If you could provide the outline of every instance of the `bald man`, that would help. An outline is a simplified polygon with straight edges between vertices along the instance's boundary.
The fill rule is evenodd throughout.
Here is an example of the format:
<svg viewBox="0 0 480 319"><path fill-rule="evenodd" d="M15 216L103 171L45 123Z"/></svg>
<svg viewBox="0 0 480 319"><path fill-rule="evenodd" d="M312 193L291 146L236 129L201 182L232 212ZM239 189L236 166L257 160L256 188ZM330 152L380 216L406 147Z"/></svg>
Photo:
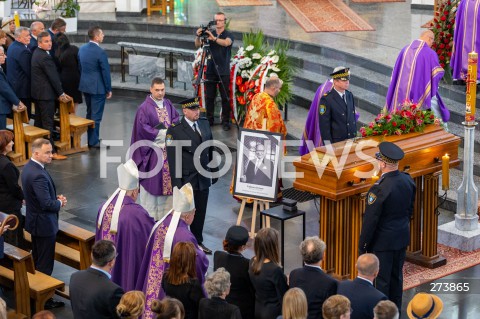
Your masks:
<svg viewBox="0 0 480 319"><path fill-rule="evenodd" d="M379 272L379 259L374 254L366 253L358 257L356 267L359 275L352 281L343 281L338 284L337 294L345 295L350 300L353 311L351 314L351 319L370 319L373 315L373 310L379 301L388 299L385 295L374 287L373 283Z"/></svg>
<svg viewBox="0 0 480 319"><path fill-rule="evenodd" d="M432 31L427 30L422 32L419 39L413 41L402 49L397 59L392 75L387 94L385 108L390 112L401 109L402 105L407 100L418 105L421 109L432 109L436 116L440 118L445 122L448 122L450 115L449 111L442 101L438 91L439 82L443 78L444 72L443 68L440 66L437 53L430 48L434 42L434 35Z"/></svg>
<svg viewBox="0 0 480 319"><path fill-rule="evenodd" d="M45 31L45 28L43 23L39 21L34 21L30 26L30 33L31 37L30 42L28 45L28 49L33 53L34 50L38 47L38 43L37 38L40 33Z"/></svg>

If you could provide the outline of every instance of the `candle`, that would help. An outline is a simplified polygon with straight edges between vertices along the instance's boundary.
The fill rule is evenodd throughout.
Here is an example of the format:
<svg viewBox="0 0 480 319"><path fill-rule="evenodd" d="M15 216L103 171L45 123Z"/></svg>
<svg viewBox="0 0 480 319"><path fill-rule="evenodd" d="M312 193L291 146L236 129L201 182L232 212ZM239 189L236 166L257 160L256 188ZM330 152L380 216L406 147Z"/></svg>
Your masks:
<svg viewBox="0 0 480 319"><path fill-rule="evenodd" d="M372 182L372 183L376 183L379 179L379 176L378 176L376 171L372 177L371 176Z"/></svg>
<svg viewBox="0 0 480 319"><path fill-rule="evenodd" d="M468 70L466 82L466 111L465 120L466 124L472 124L475 122L476 100L476 92L477 70L478 54L475 52L470 52L468 55Z"/></svg>
<svg viewBox="0 0 480 319"><path fill-rule="evenodd" d="M442 156L442 189L444 190L448 190L449 188L449 163L450 159L448 154L444 154L446 155Z"/></svg>
<svg viewBox="0 0 480 319"><path fill-rule="evenodd" d="M19 15L17 11L15 11L14 14L14 20L16 28L20 27L20 24Z"/></svg>

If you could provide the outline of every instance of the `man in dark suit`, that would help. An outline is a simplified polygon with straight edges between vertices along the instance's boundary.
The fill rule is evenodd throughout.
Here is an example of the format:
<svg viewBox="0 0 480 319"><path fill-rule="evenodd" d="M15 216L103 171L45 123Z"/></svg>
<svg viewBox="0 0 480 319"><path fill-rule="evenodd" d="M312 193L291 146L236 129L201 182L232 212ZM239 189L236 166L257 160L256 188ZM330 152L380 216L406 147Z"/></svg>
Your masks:
<svg viewBox="0 0 480 319"><path fill-rule="evenodd" d="M330 75L333 79L333 88L321 98L319 108L319 121L320 133L323 141L330 141L330 143L334 143L349 139L356 137L356 117L353 94L347 90L349 86L349 81L350 75L349 68L341 67L337 67Z"/></svg>
<svg viewBox="0 0 480 319"><path fill-rule="evenodd" d="M59 33L65 33L66 29L66 22L64 19L60 18L56 18L52 23L49 29L47 30L51 38L52 44L52 46L50 50L50 53L54 59L55 63L57 67L60 67L59 62L55 57L55 51L57 47L56 43L55 42L55 35Z"/></svg>
<svg viewBox="0 0 480 319"><path fill-rule="evenodd" d="M358 256L356 267L359 275L352 281L349 280L340 282L338 285L337 294L345 296L350 300L353 311L351 314L351 319L372 319L374 308L380 300L387 300L387 297L373 286L373 283L379 271L379 259L373 254L367 254L369 253Z"/></svg>
<svg viewBox="0 0 480 319"><path fill-rule="evenodd" d="M94 128L88 128L88 143L89 147L96 148L100 148L100 125L104 110L106 99L110 99L112 96L110 69L106 52L98 45L103 42L104 35L102 30L97 25L88 29L88 35L91 41L81 47L78 54L81 74L80 79L79 90L84 93L87 109L86 117L96 122Z"/></svg>
<svg viewBox="0 0 480 319"><path fill-rule="evenodd" d="M114 283L110 280L111 276L110 274L115 264L117 253L113 242L106 240L99 240L92 246L92 265L88 269L76 272L71 275L70 284L70 296L74 319L103 319L118 318L116 308L124 292L121 287Z"/></svg>
<svg viewBox="0 0 480 319"><path fill-rule="evenodd" d="M38 35L38 49L35 50L32 57L31 70L32 77L31 90L31 95L35 102L35 126L46 129L50 131L50 141L53 146L54 144L53 138L54 126L55 100L67 102L72 99L63 92L62 84L53 59L49 51L51 47L51 38L47 32L43 32ZM67 159L66 157L57 153L54 147L53 154L53 160L59 160Z"/></svg>
<svg viewBox="0 0 480 319"><path fill-rule="evenodd" d="M289 279L290 288L296 287L300 288L304 291L307 298L308 306L308 319L322 318L322 305L327 298L336 294L337 288L337 281L325 273L321 268L322 261L325 253L326 245L318 236L308 237L299 245L304 263L304 267L293 270L290 274Z"/></svg>
<svg viewBox="0 0 480 319"><path fill-rule="evenodd" d="M37 38L40 33L45 31L45 28L43 23L39 21L33 21L30 27L30 33L31 37L30 42L28 45L28 49L33 53L36 48L38 47L38 43Z"/></svg>
<svg viewBox="0 0 480 319"><path fill-rule="evenodd" d="M13 109L17 108L20 112L26 107L18 98L8 82L6 76L1 67L0 68L0 130L6 129L6 116L12 112L12 107ZM4 64L5 60L5 55L4 50L2 46L0 46L0 66Z"/></svg>
<svg viewBox="0 0 480 319"><path fill-rule="evenodd" d="M45 165L51 163L52 157L52 146L49 140L41 138L36 140L32 143L32 156L29 162L24 166L21 177L26 205L26 211L25 230L31 234L32 240L32 253L36 269L48 275L51 275L54 267L55 243L58 226L59 210L66 205L67 201L66 197L62 195L57 195L55 185L52 178L45 169ZM61 306L65 304L51 299L45 305L46 308L53 308Z"/></svg>
<svg viewBox="0 0 480 319"><path fill-rule="evenodd" d="M184 185L188 183L192 185L194 193L194 199L196 210L195 218L190 227L191 231L194 235L201 249L207 254L211 254L213 252L203 245L203 229L208 200L209 188L212 184L212 170L208 166L212 158L213 147L210 146L203 149L199 155L194 153L203 142L212 141L212 134L208 120L204 118L199 118L200 112L199 108L198 97L181 102L184 116L178 125L172 125L168 128L166 137L167 153L167 157L169 165L172 187L176 186L180 189ZM177 144L177 141L188 142L187 146L181 144ZM177 147L181 147L181 150L177 156ZM217 179L213 179L214 184Z"/></svg>
<svg viewBox="0 0 480 319"><path fill-rule="evenodd" d="M7 69L7 78L16 95L26 106L28 111L28 115L31 116L31 94L30 90L31 80L31 61L32 55L27 46L30 42L30 33L27 27L20 27L15 30L15 41L8 47L7 54L8 58Z"/></svg>
<svg viewBox="0 0 480 319"><path fill-rule="evenodd" d="M380 179L372 186L367 194L367 200L359 243L359 255L368 252L372 252L378 257L381 266L376 282L376 288L382 292L401 309L403 286L403 275L402 271L410 236L410 220L413 213L416 186L410 175L398 170L398 163L404 156L402 149L390 142L383 142L379 144L379 152L375 154L382 174Z"/></svg>
<svg viewBox="0 0 480 319"><path fill-rule="evenodd" d="M241 179L242 182L266 186L272 186L273 169L273 163L271 160L265 159L265 146L260 143L256 145L255 154L255 160L250 160L247 164L244 174Z"/></svg>

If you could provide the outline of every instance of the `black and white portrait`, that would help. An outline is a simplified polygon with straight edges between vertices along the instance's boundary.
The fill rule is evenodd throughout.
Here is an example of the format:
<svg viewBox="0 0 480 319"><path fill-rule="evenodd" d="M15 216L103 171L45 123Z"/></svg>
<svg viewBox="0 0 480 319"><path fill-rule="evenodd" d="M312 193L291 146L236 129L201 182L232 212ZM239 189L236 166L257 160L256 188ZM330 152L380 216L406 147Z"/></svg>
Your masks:
<svg viewBox="0 0 480 319"><path fill-rule="evenodd" d="M278 168L280 157L281 134L243 129L240 132L240 138L238 148L236 172L234 187L234 194L257 199L271 200L276 200L278 179Z"/></svg>

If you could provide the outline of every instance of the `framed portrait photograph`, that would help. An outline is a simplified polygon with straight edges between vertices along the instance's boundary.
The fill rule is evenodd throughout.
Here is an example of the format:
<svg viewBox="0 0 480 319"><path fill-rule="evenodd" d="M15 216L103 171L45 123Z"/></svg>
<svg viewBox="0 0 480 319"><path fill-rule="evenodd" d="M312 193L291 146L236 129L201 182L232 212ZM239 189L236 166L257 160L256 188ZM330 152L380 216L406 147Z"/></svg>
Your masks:
<svg viewBox="0 0 480 319"><path fill-rule="evenodd" d="M278 189L278 172L282 149L281 145L282 135L278 133L245 129L240 129L237 151L237 157L233 191L234 195L269 201L276 201Z"/></svg>

